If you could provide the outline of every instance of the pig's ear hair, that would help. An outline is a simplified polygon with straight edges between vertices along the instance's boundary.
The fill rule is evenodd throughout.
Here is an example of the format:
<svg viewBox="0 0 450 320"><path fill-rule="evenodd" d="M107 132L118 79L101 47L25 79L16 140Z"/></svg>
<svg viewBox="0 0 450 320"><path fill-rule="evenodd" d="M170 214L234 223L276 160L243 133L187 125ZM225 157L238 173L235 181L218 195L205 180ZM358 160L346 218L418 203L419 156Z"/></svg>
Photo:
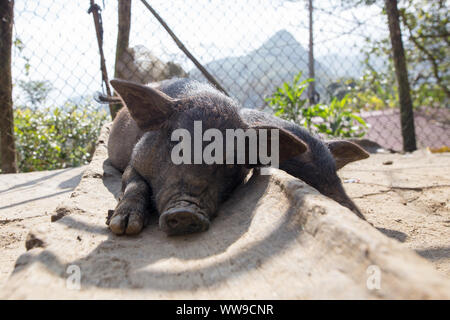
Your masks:
<svg viewBox="0 0 450 320"><path fill-rule="evenodd" d="M141 130L146 131L159 129L174 112L175 112L177 100L170 97L157 89L145 85L123 80L115 79L110 81L111 84L123 100L131 115Z"/></svg>
<svg viewBox="0 0 450 320"><path fill-rule="evenodd" d="M280 164L307 151L307 145L305 142L295 135L286 130L276 126L267 125L263 124L256 124L250 127L255 130L256 128L258 140L258 156L259 152L260 139L263 138L260 134L260 129L267 129L267 134L266 136L267 140L267 152L270 153L271 151L271 130L278 130L279 144L279 162ZM248 146L246 146L246 150L250 150ZM249 165L249 167L254 167L253 165Z"/></svg>
<svg viewBox="0 0 450 320"><path fill-rule="evenodd" d="M334 141L330 141L326 142L327 145L335 160L337 171L343 167L348 163L368 158L369 154L366 151L356 144L349 141L341 140Z"/></svg>

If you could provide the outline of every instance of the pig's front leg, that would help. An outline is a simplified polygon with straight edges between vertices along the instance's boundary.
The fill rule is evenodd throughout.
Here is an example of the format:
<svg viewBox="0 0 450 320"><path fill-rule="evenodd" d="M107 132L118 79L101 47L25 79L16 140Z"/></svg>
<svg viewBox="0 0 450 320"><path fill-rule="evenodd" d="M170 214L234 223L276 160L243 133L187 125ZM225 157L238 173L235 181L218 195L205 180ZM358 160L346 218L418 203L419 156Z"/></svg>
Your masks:
<svg viewBox="0 0 450 320"><path fill-rule="evenodd" d="M123 194L112 215L107 221L112 232L118 235L126 233L126 234L130 235L139 233L148 222L149 211L152 211L151 195L152 193L151 189L144 179L129 165L124 172L122 178L122 192Z"/></svg>

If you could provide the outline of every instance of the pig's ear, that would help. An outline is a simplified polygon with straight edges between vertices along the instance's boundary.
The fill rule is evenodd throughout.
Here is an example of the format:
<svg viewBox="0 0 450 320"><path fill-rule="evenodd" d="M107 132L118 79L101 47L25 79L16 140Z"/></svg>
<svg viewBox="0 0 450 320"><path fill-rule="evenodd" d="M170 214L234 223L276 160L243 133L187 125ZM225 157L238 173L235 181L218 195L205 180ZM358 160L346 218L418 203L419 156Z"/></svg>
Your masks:
<svg viewBox="0 0 450 320"><path fill-rule="evenodd" d="M123 100L126 106L129 110L132 117L136 122L140 129L144 131L155 130L161 127L165 122L175 111L175 105L177 100L172 98L160 91L154 88L129 81L115 79L110 81L111 84Z"/></svg>
<svg viewBox="0 0 450 320"><path fill-rule="evenodd" d="M343 167L348 163L368 158L369 154L363 149L357 145L349 141L341 140L334 141L330 141L326 143L334 158L336 163L337 171Z"/></svg>
<svg viewBox="0 0 450 320"><path fill-rule="evenodd" d="M279 127L267 125L255 125L250 128L256 129L257 133L258 141L258 149L260 144L260 139L265 138L267 139L267 152L270 153L271 151L271 138L272 130L277 130L279 139L279 162L280 164L307 151L307 144L302 140L295 135L286 130ZM260 129L266 129L266 137L260 134ZM248 145L245 150L249 150ZM259 148L258 150L258 156L259 154Z"/></svg>

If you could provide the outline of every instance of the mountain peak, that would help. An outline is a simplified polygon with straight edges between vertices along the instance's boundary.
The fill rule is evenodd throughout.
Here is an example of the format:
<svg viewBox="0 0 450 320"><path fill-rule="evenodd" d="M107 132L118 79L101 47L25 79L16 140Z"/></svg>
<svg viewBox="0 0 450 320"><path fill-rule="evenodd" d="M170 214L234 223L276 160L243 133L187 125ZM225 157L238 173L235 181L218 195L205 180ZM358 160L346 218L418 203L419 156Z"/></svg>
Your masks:
<svg viewBox="0 0 450 320"><path fill-rule="evenodd" d="M292 34L290 33L286 30L283 29L278 31L267 40L264 42L263 47L271 47L291 45L299 45L299 44Z"/></svg>

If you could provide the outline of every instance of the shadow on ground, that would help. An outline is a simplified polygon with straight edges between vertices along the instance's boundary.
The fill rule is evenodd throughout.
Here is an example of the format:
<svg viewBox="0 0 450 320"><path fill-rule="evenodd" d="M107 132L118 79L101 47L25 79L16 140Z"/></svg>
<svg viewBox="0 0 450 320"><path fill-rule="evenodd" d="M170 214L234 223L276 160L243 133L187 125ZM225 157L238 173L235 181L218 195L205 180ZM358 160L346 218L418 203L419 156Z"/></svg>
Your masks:
<svg viewBox="0 0 450 320"><path fill-rule="evenodd" d="M83 271L82 286L92 286L108 288L138 288L155 289L165 291L194 290L200 286L209 287L237 276L256 268L267 260L274 258L295 239L299 236L300 230L291 226L299 204L298 199L280 214L279 225L274 227L270 233L233 254L226 255L226 259L210 259L211 263L199 263L199 268L190 268L186 271L153 270L152 265L156 262L173 258L190 262L198 261L223 254L248 232L260 199L265 194L271 176L262 176L254 174L245 184L238 187L220 209L217 218L212 221L211 228L203 233L173 237L166 236L157 225L158 217L154 217L149 225L139 235L131 237L113 235L106 226L90 225L79 221L74 217L68 216L56 221L71 228L86 231L95 234L102 234L108 237L86 256L81 259L64 264L49 250L42 251L37 258L50 271L62 278L67 278L66 270L69 265L78 265ZM117 198L120 188L120 174L105 161L104 166L103 182L110 192ZM117 278L117 270L125 270L121 276Z"/></svg>
<svg viewBox="0 0 450 320"><path fill-rule="evenodd" d="M389 237L397 240L401 242L405 242L407 238L407 234L404 233L400 231L389 229L379 227L375 228L378 229L380 232Z"/></svg>
<svg viewBox="0 0 450 320"><path fill-rule="evenodd" d="M450 246L446 246L448 247L438 247L416 250L417 253L424 258L430 261L434 261L439 260L446 259L450 258Z"/></svg>

